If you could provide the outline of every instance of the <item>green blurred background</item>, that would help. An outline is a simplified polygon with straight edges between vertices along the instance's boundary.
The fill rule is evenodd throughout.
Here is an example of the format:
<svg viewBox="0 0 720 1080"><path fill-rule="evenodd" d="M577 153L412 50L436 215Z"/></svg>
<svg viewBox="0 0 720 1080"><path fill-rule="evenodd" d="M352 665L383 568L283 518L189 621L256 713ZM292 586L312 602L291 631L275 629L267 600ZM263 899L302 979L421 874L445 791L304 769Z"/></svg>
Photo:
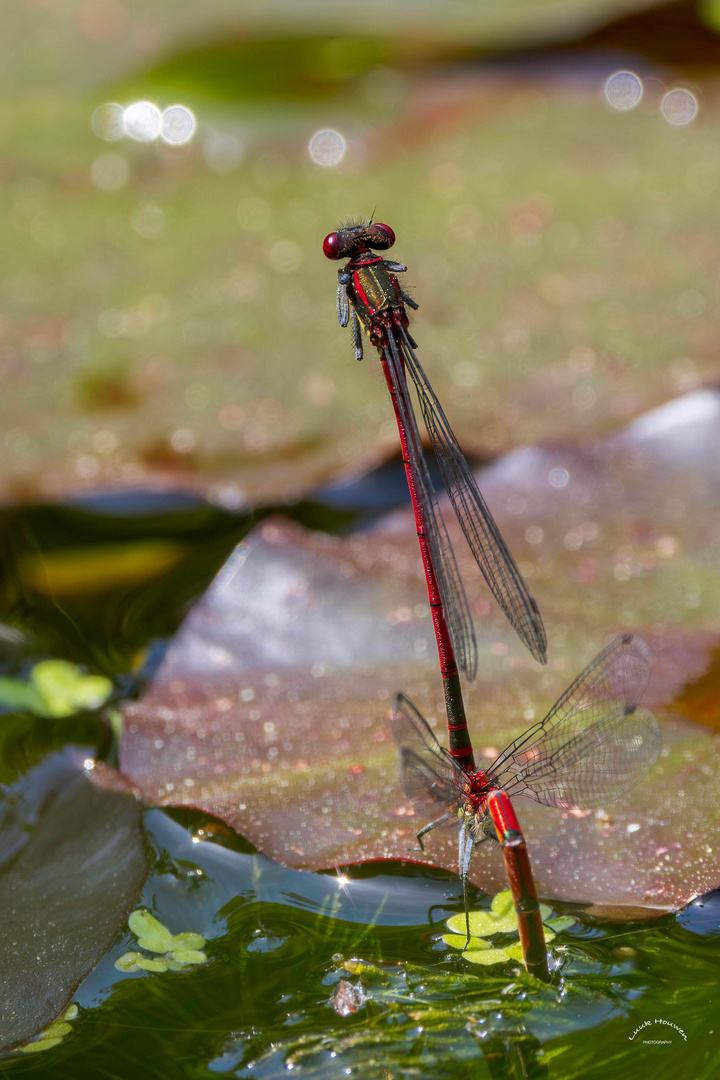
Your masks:
<svg viewBox="0 0 720 1080"><path fill-rule="evenodd" d="M716 378L720 218L720 5L714 0L655 4L642 0L453 0L449 2L314 0L207 0L30 0L6 8L0 54L0 217L6 249L0 294L0 492L6 501L38 501L100 488L165 487L199 491L231 507L296 497L321 482L374 465L394 448L391 418L379 383L353 361L348 334L338 328L334 311L335 267L322 258L321 240L342 218L374 212L398 234L394 255L409 264L408 281L420 307L414 332L426 367L466 449L486 458L530 440L575 437L611 430L647 408ZM108 137L106 104L144 101L191 110L196 128L185 144ZM333 165L319 164L308 151L313 135L328 128L341 134L345 154ZM629 68L643 97L630 109L633 82L606 80Z"/></svg>

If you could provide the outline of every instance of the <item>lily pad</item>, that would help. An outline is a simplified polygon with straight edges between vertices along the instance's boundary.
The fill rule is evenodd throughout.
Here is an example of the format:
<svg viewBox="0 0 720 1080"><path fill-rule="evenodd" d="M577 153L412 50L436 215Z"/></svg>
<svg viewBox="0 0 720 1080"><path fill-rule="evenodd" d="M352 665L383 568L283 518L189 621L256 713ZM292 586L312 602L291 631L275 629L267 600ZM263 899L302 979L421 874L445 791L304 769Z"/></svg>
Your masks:
<svg viewBox="0 0 720 1080"><path fill-rule="evenodd" d="M720 882L720 849L709 841L720 806L720 766L714 730L696 721L687 687L712 672L719 645L720 578L714 569L720 502L720 463L716 452L720 394L703 390L648 414L603 441L527 448L502 458L479 476L482 489L542 608L549 638L549 667L543 671L521 648L490 601L464 547L456 544L477 624L481 675L466 696L475 745L489 758L547 710L585 663L616 633L629 628L647 637L655 662L646 702L662 720L665 750L653 772L623 802L580 815L517 801L541 895L588 904L598 912L631 915L641 910L676 908ZM267 522L240 547L181 628L144 699L126 709L121 765L149 801L197 806L219 815L268 855L289 865L314 869L376 858L417 858L415 834L424 821L401 791L387 716L392 693L401 687L410 694L444 740L444 720L435 649L410 514L396 513L370 532L344 539L315 536L281 522ZM505 885L498 851L483 845L471 871L472 880L489 892ZM438 829L428 840L426 857L449 869L457 868L456 836Z"/></svg>
<svg viewBox="0 0 720 1080"><path fill-rule="evenodd" d="M0 966L4 1005L0 1022L0 1046L4 1048L21 1043L45 1028L62 1012L80 982L111 945L142 888L149 865L139 803L132 796L97 788L78 762L73 769L71 758L78 750L54 754L15 785L4 788L0 805L3 816L0 828L0 849L4 855L0 878L0 901L3 913L3 933L0 942ZM49 1029L53 1034L25 1048L34 1052L64 1032L62 1024ZM33 829L21 827L32 819Z"/></svg>
<svg viewBox="0 0 720 1080"><path fill-rule="evenodd" d="M62 69L60 38L72 56L58 87L82 73L83 95L60 94L47 116L33 95L15 108L20 121L3 130L6 157L18 163L18 208L8 204L1 225L17 240L0 295L7 321L3 376L7 392L0 404L0 496L48 499L99 488L182 487L234 506L297 497L317 485L376 463L397 448L390 407L372 358L354 365L348 336L335 322L335 271L321 255L321 239L342 218L366 207L369 185L380 194L382 215L398 233L396 256L406 262L419 304L416 331L423 361L463 445L486 457L538 440L599 433L716 374L715 330L706 282L720 235L714 159L720 115L710 95L702 104L703 121L684 131L663 122L647 87L644 105L622 116L605 107L600 90L607 72L593 66L586 88L569 93L564 79L515 88L495 76L426 79L339 67L341 80L358 118L342 125L349 145L358 146L336 170L319 168L307 157L308 134L328 122L325 104L298 124L296 107L278 123L276 145L245 147L239 134L267 124L268 95L261 86L254 102L218 110L198 92L198 136L189 146L156 154L156 147L103 143L90 128L91 113L114 93L108 71L115 71L124 103L130 33L102 46L85 39L70 20L53 30L53 72ZM532 11L542 25L572 11L590 21L627 5L587 2L476 5L455 3L456 21L435 4L423 8L424 41L418 46L418 11L412 4L413 41L377 45L373 65L403 53L428 61L440 38L488 40L488 24L507 19L528 38ZM361 19L363 40L337 38L338 5L326 4L333 39L306 43L294 36L281 66L282 47L274 49L278 78L289 70L315 88L320 59L331 66L356 45L368 56L368 12L347 9L341 21ZM167 60L184 21L170 5L159 20L164 32L145 47ZM218 135L245 156L243 168L219 174L207 164ZM3 78L23 54L5 25ZM103 73L94 95L77 50ZM32 9L16 4L13 20L34 19ZM383 34L388 34L389 5L381 5ZM160 101L171 88L157 71ZM185 9L188 27L203 9ZM147 56L148 86L156 62Z"/></svg>

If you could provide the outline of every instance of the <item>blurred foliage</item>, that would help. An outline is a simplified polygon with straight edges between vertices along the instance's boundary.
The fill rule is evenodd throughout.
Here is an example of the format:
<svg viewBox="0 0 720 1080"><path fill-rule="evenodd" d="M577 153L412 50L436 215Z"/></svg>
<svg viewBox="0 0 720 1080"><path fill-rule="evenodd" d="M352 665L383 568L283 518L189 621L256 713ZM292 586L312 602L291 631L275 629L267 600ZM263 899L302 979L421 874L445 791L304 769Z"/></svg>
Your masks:
<svg viewBox="0 0 720 1080"><path fill-rule="evenodd" d="M107 699L112 691L112 682L104 676L86 674L69 662L61 660L46 660L33 665L28 682L10 678L0 678L0 704L9 709L20 711L29 711L39 716L59 718L66 717L82 710L98 708Z"/></svg>
<svg viewBox="0 0 720 1080"><path fill-rule="evenodd" d="M324 170L307 159L305 141L320 121L312 115L261 144L248 123L209 112L246 156L232 173L215 173L203 156L214 134L202 127L194 144L181 148L102 143L87 129L92 101L44 118L28 111L5 146L16 161L0 213L16 243L0 288L6 346L1 356L7 393L0 404L3 431L0 488L16 497L59 494L75 488L162 482L204 488L231 502L293 496L313 483L375 461L394 444L389 407L377 378L353 363L348 334L338 328L334 313L335 273L319 253L322 237L351 212L379 213L394 226L419 307L415 332L427 370L465 446L488 455L529 440L600 432L716 373L713 291L720 235L718 117L709 102L692 128L672 129L649 104L628 115L612 114L587 87L573 89L470 79L458 90L435 83L434 92L452 94L442 108L404 82L404 102L370 132L348 114L349 151L340 167ZM335 107L324 116L343 127Z"/></svg>
<svg viewBox="0 0 720 1080"><path fill-rule="evenodd" d="M369 8L338 3L312 6L211 4L45 3L11 9L4 39L6 74L17 64L12 43L22 39L23 73L0 104L0 160L6 181L0 200L0 219L14 251L0 284L0 370L8 391L0 404L0 493L14 499L61 495L76 489L161 483L201 489L231 504L295 496L321 480L376 462L394 443L388 405L377 380L352 363L349 340L334 321L335 270L320 255L321 238L343 217L375 211L393 224L420 310L416 322L423 360L465 445L490 456L531 439L599 432L717 372L712 294L720 233L717 203L720 163L716 94L708 83L698 120L686 130L668 125L659 114L660 79L649 77L642 106L628 114L613 113L602 103L602 81L618 60L577 58L537 67L521 59L481 70L472 61L504 31L509 45L570 35L629 6L583 2L429 5L385 4L380 25ZM198 133L187 147L103 141L90 129L91 115L104 101L152 97L161 108L179 99L197 113ZM309 136L328 125L340 129L349 146L341 165L323 169L306 154Z"/></svg>
<svg viewBox="0 0 720 1080"><path fill-rule="evenodd" d="M368 0L361 6L349 0L242 0L213 0L201 5L185 0L32 0L9 8L0 49L2 81L14 92L22 85L58 85L77 90L187 49L189 43L241 37L263 38L288 36L295 39L315 34L331 37L353 36L400 37L423 43L426 50L445 44L491 48L555 39L560 41L627 12L652 6L652 0L518 0L510 6L501 0L448 0L440 6L429 0Z"/></svg>

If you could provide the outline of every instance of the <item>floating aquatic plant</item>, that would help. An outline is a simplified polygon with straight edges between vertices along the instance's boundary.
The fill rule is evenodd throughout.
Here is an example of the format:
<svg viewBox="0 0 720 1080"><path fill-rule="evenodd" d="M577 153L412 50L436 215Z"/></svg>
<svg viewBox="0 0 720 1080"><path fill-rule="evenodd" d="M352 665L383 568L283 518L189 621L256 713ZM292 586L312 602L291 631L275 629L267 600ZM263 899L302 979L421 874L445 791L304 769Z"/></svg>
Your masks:
<svg viewBox="0 0 720 1080"><path fill-rule="evenodd" d="M71 1022L80 1014L77 1004L70 1004L58 1019L57 1019L25 1045L19 1048L22 1053L34 1053L47 1050L59 1044L62 1040L71 1030Z"/></svg>
<svg viewBox="0 0 720 1080"><path fill-rule="evenodd" d="M510 890L504 890L494 896L489 909L474 910L469 913L470 941L466 948L466 923L464 913L449 917L446 924L451 933L442 935L442 940L449 946L463 951L463 958L469 962L487 966L514 960L523 960L520 941L501 946L491 944L486 938L499 934L519 936L517 919ZM576 919L569 916L551 918L552 910L548 905L541 904L540 909L545 931L545 943L550 943L556 936L574 924Z"/></svg>
<svg viewBox="0 0 720 1080"><path fill-rule="evenodd" d="M112 681L104 676L86 674L77 666L66 661L48 659L33 665L28 681L10 678L0 678L0 704L12 709L26 710L47 718L64 718L82 710L97 708L105 702L112 691Z"/></svg>
<svg viewBox="0 0 720 1080"><path fill-rule="evenodd" d="M128 920L129 929L136 936L138 947L146 952L128 951L115 961L115 967L122 972L134 972L142 970L150 972L175 971L206 963L208 958L204 950L205 938L195 932L183 932L175 935L146 909L140 908L131 913Z"/></svg>

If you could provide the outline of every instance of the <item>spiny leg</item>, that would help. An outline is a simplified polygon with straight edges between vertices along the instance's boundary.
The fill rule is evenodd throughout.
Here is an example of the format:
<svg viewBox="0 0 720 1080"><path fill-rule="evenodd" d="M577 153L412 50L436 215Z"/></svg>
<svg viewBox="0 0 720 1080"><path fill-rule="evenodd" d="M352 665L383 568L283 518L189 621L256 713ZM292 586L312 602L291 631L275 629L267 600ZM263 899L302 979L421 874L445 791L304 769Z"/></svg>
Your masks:
<svg viewBox="0 0 720 1080"><path fill-rule="evenodd" d="M459 871L463 887L463 898L466 921L466 940L463 951L468 947L470 940L469 907L469 871L474 842L471 829L463 822L459 836Z"/></svg>
<svg viewBox="0 0 720 1080"><path fill-rule="evenodd" d="M419 304L403 290L401 288L401 296L404 302L410 307L414 310L419 310Z"/></svg>
<svg viewBox="0 0 720 1080"><path fill-rule="evenodd" d="M356 360L361 361L363 357L362 335L360 323L357 315L353 309L350 319L351 330L354 350Z"/></svg>
<svg viewBox="0 0 720 1080"><path fill-rule="evenodd" d="M422 840L422 837L433 829L443 824L455 816L453 814L447 813L436 819L425 826L418 832L416 836L419 846L419 850L424 852L425 850Z"/></svg>

